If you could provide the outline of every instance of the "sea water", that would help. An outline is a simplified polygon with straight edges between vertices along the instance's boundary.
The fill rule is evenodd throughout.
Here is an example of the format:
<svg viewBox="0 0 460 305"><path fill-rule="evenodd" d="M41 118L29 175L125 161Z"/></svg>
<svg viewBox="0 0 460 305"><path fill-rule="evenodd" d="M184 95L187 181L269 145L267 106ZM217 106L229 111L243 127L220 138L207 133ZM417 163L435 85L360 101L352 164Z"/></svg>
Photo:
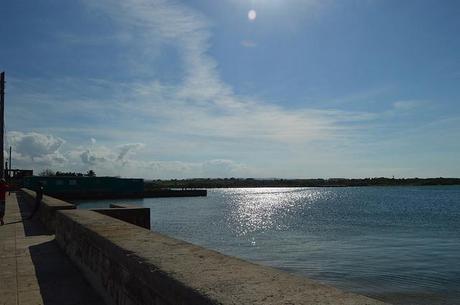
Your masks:
<svg viewBox="0 0 460 305"><path fill-rule="evenodd" d="M79 208L103 207L113 202L134 203L151 208L151 222L153 230L234 256L308 277L344 290L359 293L395 304L450 304L460 304L460 186L443 186L439 187L373 187L327 188L241 188L208 190L208 197L176 198L159 198L128 200L91 201L79 202Z"/></svg>

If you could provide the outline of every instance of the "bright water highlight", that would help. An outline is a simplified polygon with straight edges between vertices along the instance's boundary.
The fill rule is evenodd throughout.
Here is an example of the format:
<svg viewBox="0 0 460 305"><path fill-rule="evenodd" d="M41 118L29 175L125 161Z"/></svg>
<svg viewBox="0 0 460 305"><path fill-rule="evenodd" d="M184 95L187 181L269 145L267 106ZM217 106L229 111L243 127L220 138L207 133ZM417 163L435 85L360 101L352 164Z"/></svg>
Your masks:
<svg viewBox="0 0 460 305"><path fill-rule="evenodd" d="M182 198L160 198L111 201L81 202L78 208L106 207L111 202L135 203L151 208L152 228L159 232L228 254L309 277L342 289L363 294L396 304L460 304L460 186L445 187L372 187L350 188L274 188L226 189L208 190L208 197Z"/></svg>

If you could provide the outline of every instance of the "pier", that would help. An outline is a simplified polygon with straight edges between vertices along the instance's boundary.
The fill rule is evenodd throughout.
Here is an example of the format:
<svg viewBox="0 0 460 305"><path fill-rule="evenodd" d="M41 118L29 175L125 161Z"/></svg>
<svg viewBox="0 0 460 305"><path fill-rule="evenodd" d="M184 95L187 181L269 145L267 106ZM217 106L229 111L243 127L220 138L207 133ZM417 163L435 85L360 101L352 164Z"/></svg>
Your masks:
<svg viewBox="0 0 460 305"><path fill-rule="evenodd" d="M1 267L0 286L3 304L117 304L121 305L142 304L261 304L289 304L318 305L325 304L358 305L384 305L382 302L327 286L303 277L295 276L286 272L252 263L160 234L145 228L150 215L144 208L117 205L112 212L107 209L91 210L76 210L73 204L44 195L37 219L30 221L25 219L29 212L29 205L35 198L35 192L24 189L7 196L6 225L0 228L0 247Z"/></svg>

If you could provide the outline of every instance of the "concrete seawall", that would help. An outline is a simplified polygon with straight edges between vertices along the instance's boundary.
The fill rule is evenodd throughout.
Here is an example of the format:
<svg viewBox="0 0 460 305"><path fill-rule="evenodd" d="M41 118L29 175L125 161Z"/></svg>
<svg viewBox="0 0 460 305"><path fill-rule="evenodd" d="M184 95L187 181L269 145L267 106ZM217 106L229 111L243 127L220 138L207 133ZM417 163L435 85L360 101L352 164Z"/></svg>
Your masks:
<svg viewBox="0 0 460 305"><path fill-rule="evenodd" d="M61 210L66 210L77 209L74 205L56 198L44 195L38 212L37 212L41 221L45 226L48 231L54 232L55 228L56 211ZM35 205L36 192L26 188L22 188L18 194L20 196L31 206Z"/></svg>
<svg viewBox="0 0 460 305"><path fill-rule="evenodd" d="M139 206L134 205L118 204L110 204L110 208L106 209L101 208L97 209L93 209L91 210L126 222L142 227L149 230L151 229L150 218L150 209Z"/></svg>
<svg viewBox="0 0 460 305"><path fill-rule="evenodd" d="M110 208L91 209L94 211L147 229L150 229L150 209L135 205L119 204L110 204ZM56 228L56 211L61 210L72 210L76 209L76 206L70 203L50 196L44 195L37 213L41 221L49 232L54 232ZM17 195L31 207L35 206L36 196L36 192L26 188L21 188Z"/></svg>
<svg viewBox="0 0 460 305"><path fill-rule="evenodd" d="M90 211L60 211L57 216L56 239L61 247L103 297L108 304L184 304L223 304L310 304L375 305L384 303L362 296L341 291L301 277L294 276L285 272L251 263L172 238Z"/></svg>

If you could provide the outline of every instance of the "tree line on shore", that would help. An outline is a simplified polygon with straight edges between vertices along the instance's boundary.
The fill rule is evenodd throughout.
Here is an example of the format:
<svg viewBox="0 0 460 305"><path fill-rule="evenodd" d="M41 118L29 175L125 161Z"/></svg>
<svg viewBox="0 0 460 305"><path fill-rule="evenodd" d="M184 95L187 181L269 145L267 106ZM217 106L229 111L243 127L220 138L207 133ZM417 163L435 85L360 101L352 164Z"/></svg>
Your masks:
<svg viewBox="0 0 460 305"><path fill-rule="evenodd" d="M38 174L38 175L43 177L48 176L52 176L71 177L96 177L96 173L92 170L88 170L86 173L76 172L66 172L54 171L50 169L45 169Z"/></svg>
<svg viewBox="0 0 460 305"><path fill-rule="evenodd" d="M145 180L145 189L174 188L220 188L243 187L346 187L369 186L419 186L452 185L460 185L460 178L446 178L442 177L436 178L397 178L375 177L373 178L334 178L324 179L320 178L312 179L284 179L272 178L268 179L246 178L203 178L181 179L167 179ZM66 172L54 171L50 169L46 169L39 173L39 176L57 176L96 177L95 171L89 169L86 173L74 172Z"/></svg>
<svg viewBox="0 0 460 305"><path fill-rule="evenodd" d="M368 186L418 186L441 185L460 185L460 178L401 178L397 179L393 178L378 177L376 178L348 179L344 178L318 179L266 179L244 178L199 178L189 179L151 180L145 182L146 189L167 188L218 188L241 187L345 187Z"/></svg>

